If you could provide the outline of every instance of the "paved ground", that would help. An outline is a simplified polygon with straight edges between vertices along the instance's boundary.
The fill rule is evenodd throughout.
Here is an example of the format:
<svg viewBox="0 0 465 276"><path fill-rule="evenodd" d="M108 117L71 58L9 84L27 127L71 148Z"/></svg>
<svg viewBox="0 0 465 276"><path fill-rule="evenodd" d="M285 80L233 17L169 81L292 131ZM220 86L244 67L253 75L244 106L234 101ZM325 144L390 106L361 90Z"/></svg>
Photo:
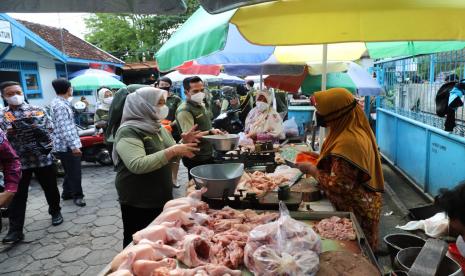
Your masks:
<svg viewBox="0 0 465 276"><path fill-rule="evenodd" d="M104 167L92 164L86 164L83 168L83 186L87 206L82 208L75 206L72 201L62 201L62 212L64 219L64 223L56 227L51 226L51 219L47 212L48 206L40 186L35 182L30 188L25 226L25 241L14 246L10 247L0 244L0 275L86 275L93 276L100 272L122 248L122 226L121 215L114 185L114 173L111 167ZM187 183L185 169L181 168L179 176L179 183ZM0 236L1 240L6 233L7 219L3 219L3 230ZM181 195L182 188L176 191L175 197Z"/></svg>
<svg viewBox="0 0 465 276"><path fill-rule="evenodd" d="M30 189L25 230L25 241L12 247L7 247L0 244L0 275L86 275L93 276L100 272L122 248L122 228L121 215L113 182L115 174L110 167L102 167L98 165L88 164L83 167L83 185L86 196L87 206L83 208L76 207L71 201L62 202L62 211L65 221L62 225L55 227L51 226L51 219L47 212L47 205L41 189L38 184L32 185ZM381 250L386 249L382 242L382 237L388 233L396 231L394 227L407 221L389 194L385 192L380 231L380 240ZM425 204L424 200L416 195L409 187L404 180L385 165L384 169L386 180L408 208ZM387 257L379 257L380 265L387 271L391 268ZM186 183L186 170L182 167L179 174L179 183ZM6 232L7 220L3 219L4 230L0 235L0 240ZM176 196L182 196L182 188L176 191Z"/></svg>

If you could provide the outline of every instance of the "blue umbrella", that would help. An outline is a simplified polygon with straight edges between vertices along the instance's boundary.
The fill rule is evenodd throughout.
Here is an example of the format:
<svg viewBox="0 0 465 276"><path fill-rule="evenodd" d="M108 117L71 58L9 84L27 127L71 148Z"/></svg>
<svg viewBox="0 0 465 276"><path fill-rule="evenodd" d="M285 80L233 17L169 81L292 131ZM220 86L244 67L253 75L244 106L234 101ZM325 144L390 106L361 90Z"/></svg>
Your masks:
<svg viewBox="0 0 465 276"><path fill-rule="evenodd" d="M95 69L84 69L75 72L69 75L70 80L71 79L81 75L88 75L97 76L101 76L103 75L112 77L119 80L121 79L121 77L113 73L108 72L103 70Z"/></svg>

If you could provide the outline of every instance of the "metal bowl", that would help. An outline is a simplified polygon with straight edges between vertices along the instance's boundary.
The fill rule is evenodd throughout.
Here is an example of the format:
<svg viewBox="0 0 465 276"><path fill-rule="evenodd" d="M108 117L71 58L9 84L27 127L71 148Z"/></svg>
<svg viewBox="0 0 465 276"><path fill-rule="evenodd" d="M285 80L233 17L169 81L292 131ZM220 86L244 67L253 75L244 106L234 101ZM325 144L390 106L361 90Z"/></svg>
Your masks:
<svg viewBox="0 0 465 276"><path fill-rule="evenodd" d="M395 264L399 269L403 271L408 272L415 261L420 252L422 248L420 247L410 247L401 250L398 252L395 260ZM450 258L444 255L444 259L441 262L438 269L436 275L452 276L456 276L463 275L462 270L459 264Z"/></svg>
<svg viewBox="0 0 465 276"><path fill-rule="evenodd" d="M388 248L391 260L391 264L393 264L397 254L400 250L411 247L423 247L426 241L420 237L415 235L404 233L392 233L394 234L389 234L384 237L384 241Z"/></svg>
<svg viewBox="0 0 465 276"><path fill-rule="evenodd" d="M190 172L196 184L197 188L206 187L208 191L203 195L208 198L221 198L225 195L229 196L233 196L236 188L244 172L244 165L241 163L227 163L225 164L214 164L202 165L192 168Z"/></svg>
<svg viewBox="0 0 465 276"><path fill-rule="evenodd" d="M237 146L239 141L239 135L235 134L223 134L219 135L208 135L201 137L211 143L213 147L216 151L228 151L236 149Z"/></svg>

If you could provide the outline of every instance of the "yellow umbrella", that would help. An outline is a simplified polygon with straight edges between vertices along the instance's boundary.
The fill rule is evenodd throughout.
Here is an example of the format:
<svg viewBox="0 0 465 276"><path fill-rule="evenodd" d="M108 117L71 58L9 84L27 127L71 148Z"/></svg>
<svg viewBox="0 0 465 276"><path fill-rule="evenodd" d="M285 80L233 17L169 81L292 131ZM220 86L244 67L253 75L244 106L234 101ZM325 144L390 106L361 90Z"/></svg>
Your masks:
<svg viewBox="0 0 465 276"><path fill-rule="evenodd" d="M293 45L350 42L449 40L465 40L465 1L461 0L304 0L284 0L271 2L244 7L237 10L230 22L237 26L241 34L250 42L260 45Z"/></svg>

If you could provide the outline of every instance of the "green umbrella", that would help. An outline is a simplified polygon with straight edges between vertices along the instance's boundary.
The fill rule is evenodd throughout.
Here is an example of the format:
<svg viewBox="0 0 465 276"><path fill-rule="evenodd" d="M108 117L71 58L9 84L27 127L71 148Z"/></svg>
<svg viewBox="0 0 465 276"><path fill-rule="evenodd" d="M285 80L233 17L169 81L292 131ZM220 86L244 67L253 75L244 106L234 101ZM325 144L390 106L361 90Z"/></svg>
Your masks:
<svg viewBox="0 0 465 276"><path fill-rule="evenodd" d="M345 88L355 94L357 90L357 86L352 80L350 76L346 73L339 72L335 73L327 73L327 89L334 88ZM301 86L302 92L306 95L310 95L317 91L321 91L322 75L308 75L304 80Z"/></svg>
<svg viewBox="0 0 465 276"><path fill-rule="evenodd" d="M98 75L100 76L94 75L80 75L70 80L70 81L74 90L92 90L97 89L103 86L111 88L122 88L127 86L120 81L110 76Z"/></svg>

